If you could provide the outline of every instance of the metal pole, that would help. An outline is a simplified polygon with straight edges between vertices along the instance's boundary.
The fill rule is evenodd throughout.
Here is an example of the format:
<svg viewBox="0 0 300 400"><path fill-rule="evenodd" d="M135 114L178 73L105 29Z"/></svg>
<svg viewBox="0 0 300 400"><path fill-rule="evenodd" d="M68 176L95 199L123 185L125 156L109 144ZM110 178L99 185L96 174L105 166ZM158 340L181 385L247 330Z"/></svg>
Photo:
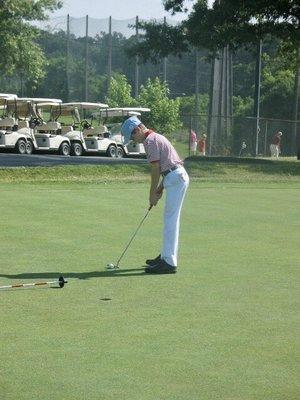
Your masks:
<svg viewBox="0 0 300 400"><path fill-rule="evenodd" d="M107 94L109 91L111 81L112 67L112 18L110 15L109 20L109 26L108 45L108 56L107 73L108 77L107 82Z"/></svg>
<svg viewBox="0 0 300 400"><path fill-rule="evenodd" d="M229 67L228 65L229 71L229 118L230 124L229 122L230 127L229 127L231 135L232 135L233 129L233 125L234 121L233 116L233 61L232 54L231 50L227 50L229 51Z"/></svg>
<svg viewBox="0 0 300 400"><path fill-rule="evenodd" d="M191 144L190 139L191 139L192 123L192 115L190 115L190 129L188 138L189 158L191 155L191 150L190 146Z"/></svg>
<svg viewBox="0 0 300 400"><path fill-rule="evenodd" d="M135 98L137 98L139 93L139 59L138 55L136 55L135 60ZM136 40L137 44L139 40L138 21L139 23L138 16L136 16L136 17Z"/></svg>
<svg viewBox="0 0 300 400"><path fill-rule="evenodd" d="M225 78L225 71L226 73L225 66L225 48L223 48L220 58L220 81L219 88L218 105L218 109L217 114L218 112L217 125L217 139L218 151L220 150L218 145L222 144L222 140L221 143L220 142L220 138L221 140L224 138L223 132L224 122L223 117L225 114L225 108L224 110L225 102L225 84L224 86Z"/></svg>
<svg viewBox="0 0 300 400"><path fill-rule="evenodd" d="M292 148L291 155L298 154L296 153L300 151L300 131L297 135L298 118L299 108L299 103L300 81L300 49L298 46L297 52L295 77L294 92L294 101L293 118L294 122L293 129Z"/></svg>
<svg viewBox="0 0 300 400"><path fill-rule="evenodd" d="M70 48L70 17L68 13L67 18L67 33L66 52L66 100L68 103L69 99L69 66Z"/></svg>
<svg viewBox="0 0 300 400"><path fill-rule="evenodd" d="M257 52L255 81L255 85L254 106L254 117L256 118L255 133L255 156L258 156L259 148L258 144L259 138L259 133L260 127L259 129L260 109L260 99L261 77L261 66L262 44L262 40L260 40L257 46Z"/></svg>
<svg viewBox="0 0 300 400"><path fill-rule="evenodd" d="M164 57L163 60L163 80L166 84L167 80L167 57ZM166 26L166 17L164 17L164 26Z"/></svg>
<svg viewBox="0 0 300 400"><path fill-rule="evenodd" d="M85 51L85 101L88 101L88 15L86 15L86 34Z"/></svg>
<svg viewBox="0 0 300 400"><path fill-rule="evenodd" d="M198 115L200 111L199 108L199 53L198 49L196 49L195 54L196 61L195 82L195 114ZM197 115L196 119L195 128L196 132L200 137L199 124L199 120Z"/></svg>
<svg viewBox="0 0 300 400"><path fill-rule="evenodd" d="M268 126L268 120L266 120L265 129L264 147L264 156L267 156L267 142Z"/></svg>
<svg viewBox="0 0 300 400"><path fill-rule="evenodd" d="M211 155L212 151L212 147L214 139L213 118L212 116L214 108L214 100L215 96L214 94L215 76L215 72L216 56L215 56L211 64L211 77L210 81L209 100L209 113L207 121L207 128L209 143L209 149L208 154Z"/></svg>

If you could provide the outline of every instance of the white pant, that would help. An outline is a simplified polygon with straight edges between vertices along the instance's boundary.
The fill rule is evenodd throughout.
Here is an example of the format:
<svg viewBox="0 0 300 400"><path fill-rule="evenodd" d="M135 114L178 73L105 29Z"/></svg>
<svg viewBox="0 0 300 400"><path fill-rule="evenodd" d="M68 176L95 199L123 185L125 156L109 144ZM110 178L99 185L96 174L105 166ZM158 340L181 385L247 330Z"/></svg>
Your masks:
<svg viewBox="0 0 300 400"><path fill-rule="evenodd" d="M165 260L169 264L173 266L177 266L178 245L181 209L187 188L189 184L189 176L183 167L180 167L175 170L168 173L164 178L163 185L166 191L166 196L164 212L163 246L161 252L161 258Z"/></svg>
<svg viewBox="0 0 300 400"><path fill-rule="evenodd" d="M277 158L279 157L280 149L279 151L279 146L274 144L272 144L271 143L270 148L271 157L275 157Z"/></svg>

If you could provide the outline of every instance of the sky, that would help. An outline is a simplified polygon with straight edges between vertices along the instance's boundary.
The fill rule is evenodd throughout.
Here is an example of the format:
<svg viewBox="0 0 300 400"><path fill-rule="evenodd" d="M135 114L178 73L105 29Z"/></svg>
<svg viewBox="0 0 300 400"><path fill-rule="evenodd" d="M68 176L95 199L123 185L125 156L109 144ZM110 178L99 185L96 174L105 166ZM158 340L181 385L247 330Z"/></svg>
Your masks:
<svg viewBox="0 0 300 400"><path fill-rule="evenodd" d="M51 14L51 18L69 14L72 17L82 17L86 15L95 18L106 18L110 16L115 19L129 19L138 16L142 19L151 19L167 17L176 20L180 20L184 19L184 13L179 13L172 17L171 14L166 12L163 7L161 0L63 0L64 6L60 9ZM186 0L186 5L190 8L195 1L190 0ZM209 1L211 4L212 0Z"/></svg>

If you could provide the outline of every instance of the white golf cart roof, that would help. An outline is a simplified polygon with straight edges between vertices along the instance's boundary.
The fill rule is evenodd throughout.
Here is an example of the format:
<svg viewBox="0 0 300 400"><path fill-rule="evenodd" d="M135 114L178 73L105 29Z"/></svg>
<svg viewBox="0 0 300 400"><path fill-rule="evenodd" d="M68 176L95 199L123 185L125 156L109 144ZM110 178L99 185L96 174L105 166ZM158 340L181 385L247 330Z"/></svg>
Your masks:
<svg viewBox="0 0 300 400"><path fill-rule="evenodd" d="M7 100L6 99L7 110L15 115L19 118L29 118L34 112L32 107L33 101L27 98L11 98Z"/></svg>
<svg viewBox="0 0 300 400"><path fill-rule="evenodd" d="M152 111L148 108L136 107L124 107L122 108L109 108L100 111L100 117L106 118L111 117L117 117L132 116L134 115L139 116L144 112L148 112Z"/></svg>
<svg viewBox="0 0 300 400"><path fill-rule="evenodd" d="M84 109L99 108L106 108L109 106L106 104L101 103L83 102L72 102L68 103L64 103L60 106L68 108L72 108L76 107Z"/></svg>
<svg viewBox="0 0 300 400"><path fill-rule="evenodd" d="M38 107L51 106L58 105L62 103L62 101L61 99L45 98L18 98L18 100L20 100L24 102L30 102L35 103Z"/></svg>
<svg viewBox="0 0 300 400"><path fill-rule="evenodd" d="M9 100L13 99L17 99L19 97L15 94L10 94L4 93L0 93L0 99Z"/></svg>
<svg viewBox="0 0 300 400"><path fill-rule="evenodd" d="M0 93L0 109L3 110L9 101L13 100L14 102L17 98L17 95L13 94L10 94Z"/></svg>

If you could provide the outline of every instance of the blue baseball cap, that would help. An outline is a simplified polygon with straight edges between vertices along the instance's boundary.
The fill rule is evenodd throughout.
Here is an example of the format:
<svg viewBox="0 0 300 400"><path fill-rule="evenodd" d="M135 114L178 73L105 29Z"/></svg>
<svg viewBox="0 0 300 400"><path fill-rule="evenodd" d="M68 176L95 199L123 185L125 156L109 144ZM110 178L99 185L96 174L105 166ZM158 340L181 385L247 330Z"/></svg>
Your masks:
<svg viewBox="0 0 300 400"><path fill-rule="evenodd" d="M123 124L121 128L121 133L124 137L124 142L125 144L129 142L131 139L131 135L134 129L141 124L141 121L135 116L131 116L133 117L128 118Z"/></svg>

